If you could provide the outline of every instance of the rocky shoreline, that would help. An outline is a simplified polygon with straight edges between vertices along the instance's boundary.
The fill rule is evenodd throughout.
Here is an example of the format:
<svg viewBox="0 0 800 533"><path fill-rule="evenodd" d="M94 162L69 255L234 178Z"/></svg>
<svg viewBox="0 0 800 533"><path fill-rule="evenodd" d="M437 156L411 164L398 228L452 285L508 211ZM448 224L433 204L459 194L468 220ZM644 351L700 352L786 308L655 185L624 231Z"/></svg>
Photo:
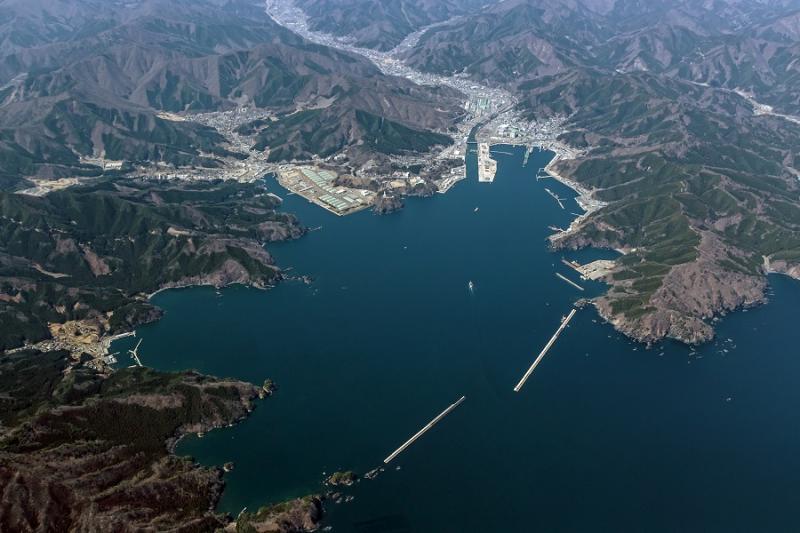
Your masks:
<svg viewBox="0 0 800 533"><path fill-rule="evenodd" d="M204 467L173 454L174 445L186 434L236 424L253 411L259 390L254 385L234 380L212 378L193 372L163 373L140 367L128 368L105 375L74 361L67 352L24 352L0 357L0 387L2 394L18 398L22 405L3 405L0 409L0 491L3 503L0 513L0 529L11 531L36 531L36 524L60 524L59 530L98 529L112 531L187 529L210 530L222 527L229 520L214 511L224 483L221 469ZM48 384L23 395L18 379Z"/></svg>
<svg viewBox="0 0 800 533"><path fill-rule="evenodd" d="M591 300L600 317L621 333L636 341L649 345L670 338L693 346L711 341L715 337L712 321L729 313L767 303L767 283L765 276L770 273L782 273L800 280L800 267L784 261L771 262L764 257L764 266L759 275L751 275L720 268L719 262L730 250L710 232L702 232L697 261L673 267L665 277L663 284L648 301L648 312L639 316L629 316L614 310L615 298L607 293ZM568 229L548 237L550 246L554 251L587 248L613 249L625 255L633 249L625 243L586 237L583 233L584 227L594 214L610 204L594 199L594 191L565 176L570 168L558 165L562 160L556 146L551 148L557 154L546 167L548 174L577 193L576 201L585 212L572 221ZM618 267L610 269L598 278L615 290L623 292L630 282L617 277L623 270Z"/></svg>
<svg viewBox="0 0 800 533"><path fill-rule="evenodd" d="M64 274L41 259L22 256L23 250L9 250L35 267L30 280L11 279L12 298L0 293L2 312L13 313L30 298L26 292L46 283L74 299L75 305L55 307L38 342L8 337L9 348L0 354L0 397L15 399L0 403L0 531L34 531L37 524L63 524L65 529L96 529L119 531L162 530L220 530L231 520L215 511L224 486L224 468L207 468L173 454L182 437L236 424L248 416L258 399L271 395L276 388L269 379L260 387L239 381L209 377L193 372L166 373L139 366L112 370L109 351L112 341L133 333L136 326L159 319L162 313L149 300L162 290L203 285L219 288L237 284L266 289L287 277L264 247L264 243L301 237L306 231L293 216L275 211L280 203L256 186L226 182L168 185L143 181L121 181L108 187L68 190L33 201L44 219L52 219L52 233L38 237L50 258L70 257L74 270ZM133 237L115 239L104 221L94 222L115 209L91 209L106 202L121 212L135 205L137 217L126 218L115 231L142 239L144 250L161 249L154 257L131 254L120 242L134 242ZM104 228L80 247L73 244L72 227L59 228L63 217L80 219L89 229ZM81 216L63 214L59 194L87 206ZM129 231L126 224L150 224L148 233ZM111 305L91 298L101 291L114 296ZM115 271L136 273L136 277L104 278ZM218 216L223 207L230 207L235 215ZM40 317L33 315L25 322L32 323ZM297 528L269 531L305 531ZM54 323L53 316L67 317Z"/></svg>

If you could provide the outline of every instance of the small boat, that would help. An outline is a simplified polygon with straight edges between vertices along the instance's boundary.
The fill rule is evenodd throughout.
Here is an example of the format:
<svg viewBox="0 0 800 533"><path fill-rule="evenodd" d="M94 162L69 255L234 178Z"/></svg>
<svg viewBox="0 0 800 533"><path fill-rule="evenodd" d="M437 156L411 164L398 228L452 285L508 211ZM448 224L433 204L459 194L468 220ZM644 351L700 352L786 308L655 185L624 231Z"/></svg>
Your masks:
<svg viewBox="0 0 800 533"><path fill-rule="evenodd" d="M475 207L474 212L478 212L479 210L479 208L477 207Z"/></svg>
<svg viewBox="0 0 800 533"><path fill-rule="evenodd" d="M475 288L473 281L470 280L468 283L468 288L470 292L470 293L474 293L474 286Z"/></svg>

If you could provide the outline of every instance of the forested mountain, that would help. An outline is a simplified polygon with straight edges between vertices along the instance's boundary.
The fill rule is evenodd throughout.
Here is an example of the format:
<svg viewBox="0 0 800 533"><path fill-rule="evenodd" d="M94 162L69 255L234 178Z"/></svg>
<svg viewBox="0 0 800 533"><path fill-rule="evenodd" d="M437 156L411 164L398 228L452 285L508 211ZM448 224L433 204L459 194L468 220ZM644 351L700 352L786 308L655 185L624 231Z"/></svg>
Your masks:
<svg viewBox="0 0 800 533"><path fill-rule="evenodd" d="M582 222L576 233L554 239L557 247L603 246L629 251L610 280L613 289L597 302L603 314L629 335L650 341L669 336L692 342L707 340L714 333L706 321L717 313L765 300L765 271L797 272L800 261L800 182L800 121L791 116L800 112L797 88L800 3L790 0L743 1L731 0L660 2L569 0L507 0L426 32L406 59L419 69L441 73L465 73L474 79L505 86L520 97L519 108L534 120L560 115L567 119L563 141L585 152L576 160L559 162L558 171L582 184L608 205Z"/></svg>
<svg viewBox="0 0 800 533"><path fill-rule="evenodd" d="M321 109L314 127L330 132L334 139L307 146L302 155L352 145L363 130L359 122L342 120L358 110L394 121L419 133L448 129L460 112L452 91L422 88L401 79L385 76L366 59L312 44L276 24L266 15L262 4L254 0L200 1L143 0L132 2L56 2L15 0L0 3L0 151L0 181L6 189L20 186L25 176L54 177L97 175L101 170L82 161L82 156L135 163L165 162L173 166L193 165L212 167L221 165L220 158L237 157L217 130L188 121L177 120L164 114L223 110L245 105L271 110L277 117L308 109ZM278 147L277 154L298 155L295 149ZM283 121L285 133L292 139L293 126ZM427 149L428 144L409 145L409 149Z"/></svg>
<svg viewBox="0 0 800 533"><path fill-rule="evenodd" d="M408 35L426 26L444 21L454 17L473 12L494 0L397 0L393 1L377 0L301 0L296 4L303 9L308 16L311 29L350 39L359 46L381 50L388 50L394 48Z"/></svg>

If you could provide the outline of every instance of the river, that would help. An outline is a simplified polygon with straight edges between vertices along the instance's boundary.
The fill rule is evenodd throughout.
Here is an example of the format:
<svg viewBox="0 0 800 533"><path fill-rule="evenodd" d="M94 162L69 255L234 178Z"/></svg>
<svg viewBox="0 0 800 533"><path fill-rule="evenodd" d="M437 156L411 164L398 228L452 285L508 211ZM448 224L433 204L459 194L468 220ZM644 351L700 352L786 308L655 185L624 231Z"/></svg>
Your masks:
<svg viewBox="0 0 800 533"><path fill-rule="evenodd" d="M536 181L535 173L553 154L534 152L527 168L522 167L523 150L501 147L495 183L477 183L474 154L469 155L469 177L443 196L409 200L404 211L382 218L365 211L342 219L285 192L272 180L269 187L286 198L285 209L297 213L306 225L324 227L299 240L270 247L281 265L316 278L311 286L289 281L268 292L234 286L221 292L200 288L160 292L153 301L167 311L162 321L139 329L143 363L163 370L193 369L260 383L270 376L280 389L241 424L183 440L177 451L212 466L234 461L219 509L231 512L321 490L323 475L341 469L370 470L445 407L465 394L467 400L390 464L377 479L360 481L352 491L354 502L329 505L328 525L341 532L604 531L792 531L797 522L800 496L800 386L799 333L792 310L800 299L800 284L774 275L771 304L726 318L718 324L719 340L694 350L670 341L648 350L618 335L589 308L580 311L519 394L511 390L581 293L553 275L556 271L577 280L546 247L547 225L566 226L577 209L571 191L553 180ZM569 199L563 211L543 187ZM609 255L589 251L570 256L582 261ZM586 284L589 296L603 290L599 284ZM114 350L126 348L132 338L116 342Z"/></svg>

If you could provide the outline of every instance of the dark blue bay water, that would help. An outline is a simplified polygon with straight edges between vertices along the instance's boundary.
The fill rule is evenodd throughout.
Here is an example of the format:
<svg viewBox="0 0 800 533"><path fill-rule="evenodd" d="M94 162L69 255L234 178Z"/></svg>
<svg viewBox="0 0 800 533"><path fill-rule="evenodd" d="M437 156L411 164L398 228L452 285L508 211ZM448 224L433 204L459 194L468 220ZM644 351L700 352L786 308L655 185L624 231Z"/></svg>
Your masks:
<svg viewBox="0 0 800 533"><path fill-rule="evenodd" d="M577 280L546 247L547 225L566 227L578 207L570 200L562 211L543 187L571 199L570 190L551 180L535 181L536 171L550 156L538 152L524 169L520 150L503 147L495 184L478 184L473 172L446 195L410 201L403 212L381 218L366 212L339 219L270 183L307 225L324 227L298 241L271 247L280 264L316 278L312 286L289 282L267 292L236 287L221 292L203 288L164 292L153 300L168 312L162 321L140 329L144 364L167 370L194 368L207 373L259 382L270 376L281 388L241 425L185 439L177 450L211 466L234 460L237 469L230 473L220 509L231 512L320 490L324 472L371 469L436 414L464 394L468 400L399 457L378 479L357 484L353 503L330 506L329 525L340 532L464 532L509 531L711 532L798 531L800 522L800 334L795 313L800 297L800 284L779 276L770 279L774 294L769 305L730 316L718 325L719 339L696 351L668 342L647 351L617 335L589 309L581 310L520 393L511 390L581 293L554 277L555 270ZM609 254L582 252L571 257L586 261ZM467 289L469 279L477 286L472 296ZM587 292L594 295L603 288L594 284Z"/></svg>

